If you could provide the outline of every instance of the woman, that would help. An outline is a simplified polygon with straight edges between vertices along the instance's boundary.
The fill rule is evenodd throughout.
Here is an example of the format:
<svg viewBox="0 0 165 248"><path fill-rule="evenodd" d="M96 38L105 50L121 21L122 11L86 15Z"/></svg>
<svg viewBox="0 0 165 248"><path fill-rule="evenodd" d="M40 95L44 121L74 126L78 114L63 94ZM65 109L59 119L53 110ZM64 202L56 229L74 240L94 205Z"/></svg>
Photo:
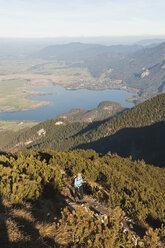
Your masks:
<svg viewBox="0 0 165 248"><path fill-rule="evenodd" d="M76 200L76 196L79 200L83 200L83 183L85 183L85 181L83 181L81 174L82 173L78 173L74 180L75 194L75 198Z"/></svg>

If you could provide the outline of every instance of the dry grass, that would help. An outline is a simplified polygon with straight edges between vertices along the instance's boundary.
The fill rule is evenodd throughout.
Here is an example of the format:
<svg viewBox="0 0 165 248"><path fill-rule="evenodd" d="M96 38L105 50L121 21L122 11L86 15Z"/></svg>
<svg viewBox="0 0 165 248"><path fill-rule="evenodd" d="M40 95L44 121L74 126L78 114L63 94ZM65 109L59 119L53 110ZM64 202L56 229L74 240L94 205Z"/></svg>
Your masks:
<svg viewBox="0 0 165 248"><path fill-rule="evenodd" d="M2 205L7 208L11 208L12 206L11 202L6 198L3 198L2 201Z"/></svg>
<svg viewBox="0 0 165 248"><path fill-rule="evenodd" d="M56 229L55 225L47 224L48 223L44 224L38 224L40 223L36 224L36 228L38 229L41 236L44 237L53 237L56 231Z"/></svg>
<svg viewBox="0 0 165 248"><path fill-rule="evenodd" d="M21 205L17 206L12 205L7 199L1 199L0 208L0 247L5 248L33 248L31 247L38 248L44 248L49 247L51 248L55 246L47 244L50 242L43 238L48 237L52 237L54 232L54 225L47 225L49 224L43 225L41 224L41 220L36 220L36 216L35 218L32 211L33 209L31 203L22 203ZM46 208L45 212L48 210ZM53 243L53 237L52 240Z"/></svg>
<svg viewBox="0 0 165 248"><path fill-rule="evenodd" d="M32 216L31 212L26 211L28 210L22 209L13 209L11 213L13 217L16 217L21 218L29 222L35 223L33 222L35 222L35 218Z"/></svg>
<svg viewBox="0 0 165 248"><path fill-rule="evenodd" d="M56 208L58 208L57 204L52 200L41 200L36 207L29 203L23 202L18 205L11 204L9 200L1 198L0 205L0 248L46 248L67 247L67 244L72 240L72 236L65 226L57 226L55 216Z"/></svg>
<svg viewBox="0 0 165 248"><path fill-rule="evenodd" d="M17 224L14 220L10 219L7 219L6 221L6 225L8 234L8 238L10 242L15 242L26 241L26 242L30 240L30 235L27 235L27 236L23 233L21 231L21 227L17 225Z"/></svg>
<svg viewBox="0 0 165 248"><path fill-rule="evenodd" d="M72 236L70 232L68 232L67 226L61 226L57 227L55 223L50 224L44 223L46 224L37 224L36 227L39 231L40 235L43 237L48 237L54 240L55 243L63 246L68 244L71 240Z"/></svg>

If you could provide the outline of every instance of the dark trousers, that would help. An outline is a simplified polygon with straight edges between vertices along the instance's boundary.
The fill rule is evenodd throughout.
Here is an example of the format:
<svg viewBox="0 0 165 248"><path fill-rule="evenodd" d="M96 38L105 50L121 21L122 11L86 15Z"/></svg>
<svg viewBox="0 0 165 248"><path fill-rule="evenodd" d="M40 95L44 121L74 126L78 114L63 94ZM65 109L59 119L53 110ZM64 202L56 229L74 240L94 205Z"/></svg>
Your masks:
<svg viewBox="0 0 165 248"><path fill-rule="evenodd" d="M80 200L84 199L83 198L83 185L79 187L76 187L75 190L75 199L76 197Z"/></svg>

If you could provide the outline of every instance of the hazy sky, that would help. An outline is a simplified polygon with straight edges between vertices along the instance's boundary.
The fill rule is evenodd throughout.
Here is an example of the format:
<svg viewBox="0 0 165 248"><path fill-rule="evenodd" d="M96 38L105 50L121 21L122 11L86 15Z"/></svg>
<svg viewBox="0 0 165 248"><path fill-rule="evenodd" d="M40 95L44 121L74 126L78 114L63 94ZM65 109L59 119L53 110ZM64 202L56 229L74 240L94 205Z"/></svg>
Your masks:
<svg viewBox="0 0 165 248"><path fill-rule="evenodd" d="M165 35L165 0L0 0L0 37L38 37L81 36L116 36L139 35Z"/></svg>

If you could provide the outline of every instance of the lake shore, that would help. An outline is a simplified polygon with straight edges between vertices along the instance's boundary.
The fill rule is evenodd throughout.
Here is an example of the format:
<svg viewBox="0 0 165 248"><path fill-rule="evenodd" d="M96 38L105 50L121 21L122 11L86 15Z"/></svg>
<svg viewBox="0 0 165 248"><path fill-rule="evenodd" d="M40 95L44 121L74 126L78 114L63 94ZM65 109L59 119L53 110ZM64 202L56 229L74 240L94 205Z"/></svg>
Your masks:
<svg viewBox="0 0 165 248"><path fill-rule="evenodd" d="M14 95L11 93L8 98L8 92L7 88L2 91L2 96L0 102L0 107L1 111L6 112L13 112L27 110L36 108L41 107L45 105L49 105L51 103L48 101L34 101L29 98L34 97L32 96L49 95L46 93L33 91L34 88L45 86L52 86L57 85L62 87L67 90L77 90L82 89L95 90L116 89L121 90L125 90L132 93L138 94L138 90L128 87L120 81L109 81L103 82L96 79L84 79L78 78L75 82L75 77L71 76L66 77L66 76L45 75L39 74L13 74L9 75L0 75L0 88L2 83L10 83L13 87ZM14 87L14 82L20 83ZM16 100L17 104L13 104ZM128 101L132 101L129 98ZM136 96L138 100L138 98L140 97ZM136 100L134 102L136 105ZM28 90L31 89L31 92Z"/></svg>
<svg viewBox="0 0 165 248"><path fill-rule="evenodd" d="M30 89L30 93L29 96L33 96L28 100L34 103L38 102L43 104L36 109L36 103L34 108L31 108L27 110L23 110L10 112L0 112L0 118L4 120L35 120L40 121L55 117L61 114L69 112L71 109L75 108L86 109L90 110L94 108L104 101L118 102L126 108L130 108L135 105L126 101L126 99L133 96L133 94L125 90L114 89L94 90L90 89L90 90L86 89L68 90L60 86L56 85L57 86L49 86L34 88Z"/></svg>

